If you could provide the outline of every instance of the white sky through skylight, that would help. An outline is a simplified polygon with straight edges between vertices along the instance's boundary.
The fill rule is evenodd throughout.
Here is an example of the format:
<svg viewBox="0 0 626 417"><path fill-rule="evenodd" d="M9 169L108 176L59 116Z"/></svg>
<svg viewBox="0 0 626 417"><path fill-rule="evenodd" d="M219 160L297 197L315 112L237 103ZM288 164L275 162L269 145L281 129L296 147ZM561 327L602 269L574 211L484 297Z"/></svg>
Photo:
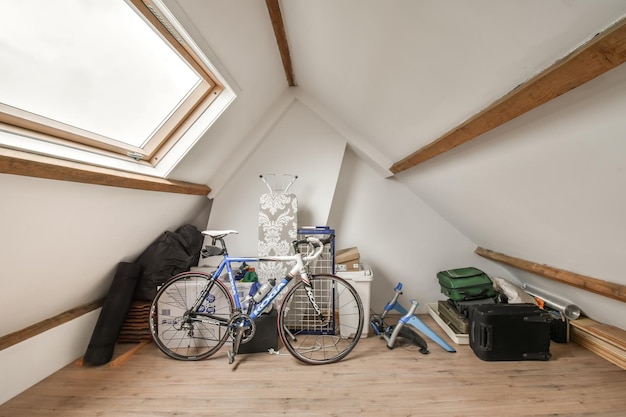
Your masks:
<svg viewBox="0 0 626 417"><path fill-rule="evenodd" d="M122 0L0 0L0 13L3 22L0 26L0 102L18 108L123 142L136 146L142 146L156 129L200 81L200 77Z"/></svg>

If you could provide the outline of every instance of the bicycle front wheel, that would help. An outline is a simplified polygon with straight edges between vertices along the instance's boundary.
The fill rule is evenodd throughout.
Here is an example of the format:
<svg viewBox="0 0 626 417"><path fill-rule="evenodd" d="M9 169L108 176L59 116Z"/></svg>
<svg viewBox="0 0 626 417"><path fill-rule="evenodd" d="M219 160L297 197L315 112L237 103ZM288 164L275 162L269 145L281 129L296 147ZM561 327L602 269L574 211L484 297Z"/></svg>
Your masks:
<svg viewBox="0 0 626 417"><path fill-rule="evenodd" d="M310 300L305 286L302 281L298 283L288 292L283 301L279 312L278 323L279 334L283 344L292 355L301 361L310 364L325 364L337 362L347 356L357 344L362 334L364 317L362 302L357 292L345 279L332 275L316 275L311 280L316 308Z"/></svg>
<svg viewBox="0 0 626 417"><path fill-rule="evenodd" d="M221 281L212 279L210 275L199 272L185 272L174 277L159 289L151 305L149 323L152 336L159 349L169 357L180 360L198 360L206 358L218 351L226 341L229 334L227 325L234 308L234 303L229 291ZM207 286L208 290L199 308L192 312L192 308Z"/></svg>

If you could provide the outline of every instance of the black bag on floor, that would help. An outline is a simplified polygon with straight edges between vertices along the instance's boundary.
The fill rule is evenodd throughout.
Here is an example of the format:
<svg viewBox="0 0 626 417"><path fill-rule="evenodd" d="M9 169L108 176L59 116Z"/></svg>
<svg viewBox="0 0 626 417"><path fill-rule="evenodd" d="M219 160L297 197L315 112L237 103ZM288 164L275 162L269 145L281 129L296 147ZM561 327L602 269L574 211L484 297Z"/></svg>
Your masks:
<svg viewBox="0 0 626 417"><path fill-rule="evenodd" d="M550 349L550 323L552 319L549 313L540 309L535 304L484 304L473 307L470 311L470 346L476 355L481 359L487 361L526 360L549 360L551 356Z"/></svg>
<svg viewBox="0 0 626 417"><path fill-rule="evenodd" d="M100 365L108 363L113 356L115 344L130 308L135 287L141 272L141 266L137 264L122 262L119 265L105 300L85 354L83 360L86 363L94 365Z"/></svg>
<svg viewBox="0 0 626 417"><path fill-rule="evenodd" d="M149 245L136 262L142 267L142 273L134 293L134 298L138 300L152 301L159 286L176 274L187 271L198 264L204 238L200 231L194 226L189 224L180 227L175 232L167 231Z"/></svg>

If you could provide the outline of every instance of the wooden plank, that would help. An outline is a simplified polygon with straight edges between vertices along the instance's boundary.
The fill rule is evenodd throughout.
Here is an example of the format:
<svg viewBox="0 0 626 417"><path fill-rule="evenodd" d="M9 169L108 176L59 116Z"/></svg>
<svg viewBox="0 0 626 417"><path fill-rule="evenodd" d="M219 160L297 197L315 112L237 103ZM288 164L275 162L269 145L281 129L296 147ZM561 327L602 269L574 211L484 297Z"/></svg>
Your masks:
<svg viewBox="0 0 626 417"><path fill-rule="evenodd" d="M51 318L47 319L23 329L4 336L0 337L0 350L2 350L56 327L77 318L98 308L102 307L105 298L103 298L66 311Z"/></svg>
<svg viewBox="0 0 626 417"><path fill-rule="evenodd" d="M572 341L580 344L595 353L623 368L626 366L626 351L606 342L592 334L584 332L577 328L573 328L570 335Z"/></svg>
<svg viewBox="0 0 626 417"><path fill-rule="evenodd" d="M151 342L151 340L144 340L137 344L133 347L119 356L114 359L110 362L109 361L109 365L114 367L120 365L127 360L133 355L138 352Z"/></svg>
<svg viewBox="0 0 626 417"><path fill-rule="evenodd" d="M555 281L563 283L614 299L624 302L626 302L626 287L622 285L602 280L576 273L542 264L537 263L514 257L479 247L477 247L475 253L488 259L504 263L525 271L533 273Z"/></svg>
<svg viewBox="0 0 626 417"><path fill-rule="evenodd" d="M67 161L41 155L32 154L10 149L0 148L0 173L35 177L40 178L92 184L144 190L195 195L208 195L212 189L205 185L170 180L83 164L71 161Z"/></svg>
<svg viewBox="0 0 626 417"><path fill-rule="evenodd" d="M607 360L626 370L626 331L616 327L597 322L589 318L581 318L581 319L570 321L570 330L571 340L583 346Z"/></svg>
<svg viewBox="0 0 626 417"><path fill-rule="evenodd" d="M603 346L603 344L589 335L575 330L571 334L571 341L576 343L582 346L606 360L626 370L626 357L622 354L617 354L608 346Z"/></svg>
<svg viewBox="0 0 626 417"><path fill-rule="evenodd" d="M571 321L571 326L591 334L607 343L617 346L626 352L626 331L611 325L603 324L586 317Z"/></svg>
<svg viewBox="0 0 626 417"><path fill-rule="evenodd" d="M611 27L528 81L520 85L485 109L431 143L392 165L390 171L396 174L442 154L479 136L585 83L626 62L626 19L622 19Z"/></svg>
<svg viewBox="0 0 626 417"><path fill-rule="evenodd" d="M296 86L294 74L284 24L280 7L279 0L266 0L266 3L274 31L285 72L289 86Z"/></svg>

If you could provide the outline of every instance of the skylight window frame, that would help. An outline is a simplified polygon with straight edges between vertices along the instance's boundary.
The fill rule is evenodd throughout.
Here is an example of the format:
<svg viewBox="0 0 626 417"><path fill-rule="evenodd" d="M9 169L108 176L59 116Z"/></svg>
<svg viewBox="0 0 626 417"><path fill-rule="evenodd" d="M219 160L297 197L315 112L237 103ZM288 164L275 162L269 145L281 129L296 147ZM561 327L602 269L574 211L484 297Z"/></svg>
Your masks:
<svg viewBox="0 0 626 417"><path fill-rule="evenodd" d="M136 147L65 124L0 104L0 146L48 156L165 178L185 154L236 97L235 93L213 65L160 0L123 0L162 38L202 79L181 104L172 111L167 119L163 121L143 147Z"/></svg>

